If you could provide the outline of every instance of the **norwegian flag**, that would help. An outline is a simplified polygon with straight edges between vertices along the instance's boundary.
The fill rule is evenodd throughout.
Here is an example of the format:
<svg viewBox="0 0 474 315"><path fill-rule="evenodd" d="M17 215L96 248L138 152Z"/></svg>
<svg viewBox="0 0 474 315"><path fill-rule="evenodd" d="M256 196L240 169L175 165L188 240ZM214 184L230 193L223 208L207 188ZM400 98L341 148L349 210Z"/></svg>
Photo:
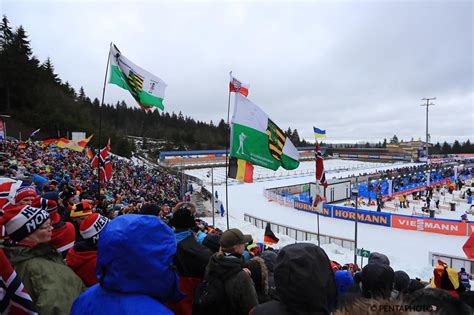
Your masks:
<svg viewBox="0 0 474 315"><path fill-rule="evenodd" d="M230 72L230 81L229 85L230 91L231 92L239 93L246 97L248 96L249 92L249 84L241 82L241 81L232 76L232 72Z"/></svg>
<svg viewBox="0 0 474 315"><path fill-rule="evenodd" d="M99 172L100 180L101 182L105 181L106 182L110 181L112 176L112 166L109 155L110 147L110 138L107 145L107 146L100 150L100 153L95 155L91 163L93 168L99 168Z"/></svg>
<svg viewBox="0 0 474 315"><path fill-rule="evenodd" d="M0 248L0 314L38 314L38 311L36 307L18 275L16 273L2 250Z"/></svg>
<svg viewBox="0 0 474 315"><path fill-rule="evenodd" d="M21 186L22 181L18 181L8 178L0 178L0 209L2 209L5 205L13 200L17 189Z"/></svg>
<svg viewBox="0 0 474 315"><path fill-rule="evenodd" d="M324 168L323 161L323 157L321 152L319 143L316 143L316 151L315 155L316 163L316 180L322 185L326 188L328 185L327 181L326 181Z"/></svg>

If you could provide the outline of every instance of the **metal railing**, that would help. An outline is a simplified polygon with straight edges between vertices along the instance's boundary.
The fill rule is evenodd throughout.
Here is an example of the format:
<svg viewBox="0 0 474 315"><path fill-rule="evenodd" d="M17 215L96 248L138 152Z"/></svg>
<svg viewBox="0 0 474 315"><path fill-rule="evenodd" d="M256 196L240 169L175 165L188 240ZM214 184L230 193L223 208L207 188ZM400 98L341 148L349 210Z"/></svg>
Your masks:
<svg viewBox="0 0 474 315"><path fill-rule="evenodd" d="M292 227L284 225L271 222L245 213L244 216L244 220L250 223L258 228L265 229L268 221L273 232L281 234L286 235L293 238L297 241L313 241L313 242L317 240L317 233L299 229ZM354 250L354 241L349 239L322 234L320 234L320 244L328 244L332 243L348 249Z"/></svg>
<svg viewBox="0 0 474 315"><path fill-rule="evenodd" d="M438 260L442 261L452 268L458 272L459 272L462 267L464 267L467 273L470 273L474 271L474 260L471 260L466 258L455 256L440 253L430 252L429 253L429 262L433 267L438 266Z"/></svg>

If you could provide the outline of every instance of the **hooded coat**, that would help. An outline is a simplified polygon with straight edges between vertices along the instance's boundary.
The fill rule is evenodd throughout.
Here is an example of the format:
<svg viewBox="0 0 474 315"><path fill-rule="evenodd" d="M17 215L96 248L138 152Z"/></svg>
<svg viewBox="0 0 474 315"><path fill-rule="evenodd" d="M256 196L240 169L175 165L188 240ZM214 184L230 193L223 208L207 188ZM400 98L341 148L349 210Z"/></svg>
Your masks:
<svg viewBox="0 0 474 315"><path fill-rule="evenodd" d="M176 302L184 297L178 290L178 277L173 268L173 260L176 250L176 244L173 232L168 226L157 217L152 216L127 214L114 219L103 229L98 243L97 274L100 283L93 286L86 291L74 302L71 314L172 314L172 312L161 303L168 302Z"/></svg>
<svg viewBox="0 0 474 315"><path fill-rule="evenodd" d="M329 259L325 252L319 247L313 244L307 243L299 243L286 246L279 252L276 263L274 273L276 288L280 301L272 301L257 306L251 313L252 315L273 314L277 315L282 314L329 314L331 310L335 308L337 300L337 292L334 274L331 268Z"/></svg>
<svg viewBox="0 0 474 315"><path fill-rule="evenodd" d="M233 255L223 255L218 253L213 255L206 269L206 273L204 279L208 280L216 277L224 280L225 293L227 297L227 310L220 310L220 313L228 315L238 314L247 315L252 308L258 304L257 294L252 280L248 274L243 269L243 263L242 259Z"/></svg>
<svg viewBox="0 0 474 315"><path fill-rule="evenodd" d="M66 263L82 280L87 287L89 287L99 282L96 275L97 248L92 246L86 241L81 241L76 243L74 247L69 250L66 257Z"/></svg>
<svg viewBox="0 0 474 315"><path fill-rule="evenodd" d="M84 285L81 280L63 261L62 255L49 244L40 244L33 247L18 245L3 248L6 255L12 265L19 276L37 307L40 314L69 314L71 306L76 298L81 294L84 289Z"/></svg>

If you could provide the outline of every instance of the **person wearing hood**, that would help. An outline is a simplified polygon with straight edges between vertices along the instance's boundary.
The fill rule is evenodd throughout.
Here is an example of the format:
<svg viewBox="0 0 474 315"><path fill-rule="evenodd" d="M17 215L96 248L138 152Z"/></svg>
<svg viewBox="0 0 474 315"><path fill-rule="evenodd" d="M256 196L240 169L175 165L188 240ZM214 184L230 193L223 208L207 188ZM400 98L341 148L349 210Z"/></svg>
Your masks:
<svg viewBox="0 0 474 315"><path fill-rule="evenodd" d="M205 246L197 242L195 234L193 230L196 226L194 215L195 213L195 207L192 203L179 203L174 207L172 216L168 224L174 228L174 232L177 248L175 258L175 266L180 277L179 284L179 289L187 296L177 304L168 306L173 310L175 314L182 315L192 315L192 304L196 287L200 284L204 276L205 269L212 255L211 250Z"/></svg>
<svg viewBox="0 0 474 315"><path fill-rule="evenodd" d="M338 292L338 296L340 300L341 299L344 298L345 294L354 286L354 280L350 272L346 270L337 270L335 273L335 278Z"/></svg>
<svg viewBox="0 0 474 315"><path fill-rule="evenodd" d="M184 297L178 289L178 276L173 267L173 259L176 252L176 244L173 232L165 223L155 216L126 214L118 217L108 223L105 229L101 232L98 244L97 269L97 276L99 282L84 292L74 303L71 311L71 315L88 314L116 314L158 314L169 315L173 314L163 303L175 303Z"/></svg>
<svg viewBox="0 0 474 315"><path fill-rule="evenodd" d="M215 279L220 279L223 283L226 298L226 302L222 309L216 310L215 314L238 315L247 315L251 309L258 304L257 294L248 269L244 267L243 253L245 249L245 244L252 240L252 235L245 235L238 229L233 228L224 232L219 240L220 246L219 252L212 256L206 269L204 280L211 282Z"/></svg>
<svg viewBox="0 0 474 315"><path fill-rule="evenodd" d="M82 237L82 240L77 242L72 249L69 250L66 257L66 264L83 280L84 284L89 287L99 282L96 276L97 246L100 232L105 228L109 221L109 219L97 213L93 213L93 214L84 219L80 226L80 233Z"/></svg>
<svg viewBox="0 0 474 315"><path fill-rule="evenodd" d="M408 294L411 281L409 276L406 272L402 271L398 270L400 271L395 271L394 276L394 285L392 293L392 298L398 299L402 299L404 295Z"/></svg>
<svg viewBox="0 0 474 315"><path fill-rule="evenodd" d="M368 260L368 264L372 263L379 264L383 264L389 266L390 266L390 262L389 258L385 255L381 253L376 252L372 252L369 256Z"/></svg>
<svg viewBox="0 0 474 315"><path fill-rule="evenodd" d="M337 301L337 289L334 274L331 268L329 259L324 250L314 244L308 243L299 243L286 246L280 250L275 266L274 274L277 293L280 301L272 301L259 305L251 311L250 315L306 314L328 314L335 309Z"/></svg>
<svg viewBox="0 0 474 315"><path fill-rule="evenodd" d="M268 272L268 277L269 295L271 299L277 299L276 288L274 278L274 268L277 258L277 254L275 251L271 250L266 250L262 253L261 257L265 262Z"/></svg>
<svg viewBox="0 0 474 315"><path fill-rule="evenodd" d="M253 281L254 285L257 295L259 304L267 302L271 299L269 295L268 272L268 270L264 260L260 256L255 256L246 262L245 266L251 272L250 275Z"/></svg>
<svg viewBox="0 0 474 315"><path fill-rule="evenodd" d="M393 269L389 266L385 264L375 263L370 263L363 267L361 274L362 282L362 297L367 298L384 298L386 299L390 297L393 286L394 278L394 273Z"/></svg>
<svg viewBox="0 0 474 315"><path fill-rule="evenodd" d="M38 310L39 314L68 314L75 299L80 295L84 288L82 281L64 262L60 253L48 243L51 239L52 231L51 221L48 212L39 208L35 208L28 205L20 205L9 207L0 218L0 225L4 226L9 239L0 245L8 259L25 286Z"/></svg>

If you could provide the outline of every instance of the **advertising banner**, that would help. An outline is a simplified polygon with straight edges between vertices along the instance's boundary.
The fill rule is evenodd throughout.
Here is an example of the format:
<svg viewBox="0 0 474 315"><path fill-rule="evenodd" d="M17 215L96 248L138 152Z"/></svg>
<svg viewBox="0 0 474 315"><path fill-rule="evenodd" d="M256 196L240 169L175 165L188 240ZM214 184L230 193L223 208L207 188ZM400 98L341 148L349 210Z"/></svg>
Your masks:
<svg viewBox="0 0 474 315"><path fill-rule="evenodd" d="M467 223L451 220L445 220L427 219L419 217L413 217L398 215L392 215L392 227L396 228L409 230L429 232L441 234L464 236L467 235Z"/></svg>
<svg viewBox="0 0 474 315"><path fill-rule="evenodd" d="M390 227L391 223L391 214L387 213L370 211L366 210L358 210L358 221L362 223L367 223L377 225L387 226ZM351 208L334 206L332 208L332 217L346 220L355 221L355 209Z"/></svg>

